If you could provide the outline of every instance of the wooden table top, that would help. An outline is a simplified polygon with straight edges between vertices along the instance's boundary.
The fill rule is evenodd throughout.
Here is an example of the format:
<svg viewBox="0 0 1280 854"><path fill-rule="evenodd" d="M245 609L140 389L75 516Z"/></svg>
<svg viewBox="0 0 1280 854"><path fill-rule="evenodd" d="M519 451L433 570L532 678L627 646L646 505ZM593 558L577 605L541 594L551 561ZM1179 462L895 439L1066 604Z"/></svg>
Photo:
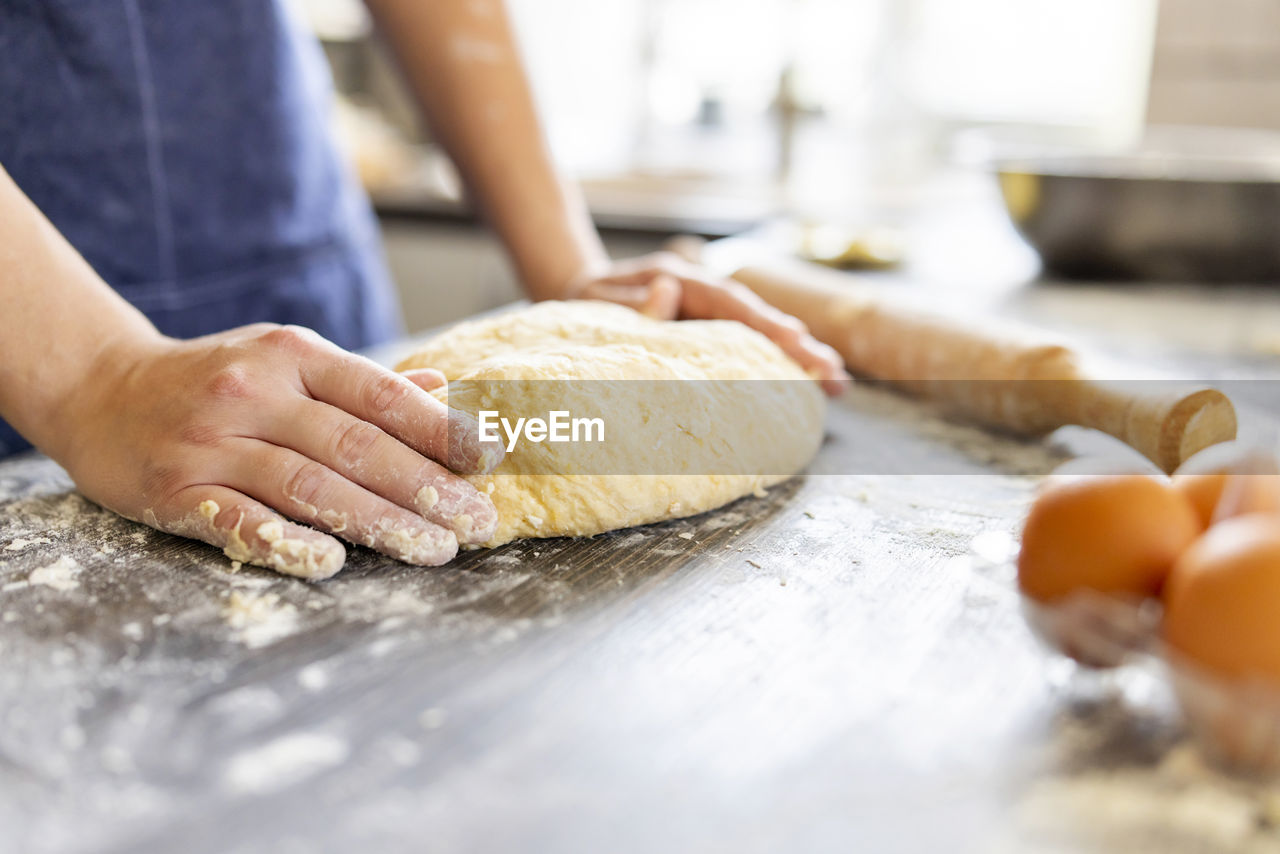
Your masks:
<svg viewBox="0 0 1280 854"><path fill-rule="evenodd" d="M0 850L39 851L769 851L1280 850L1280 788L1232 778L1207 766L1188 742L1159 675L1137 670L1112 679L1087 679L1036 646L1024 625L1007 570L988 561L1008 549L1038 477L1088 435L1030 444L947 423L927 406L862 385L831 406L827 439L812 473L708 515L582 540L529 541L466 554L442 569L412 569L356 548L338 578L313 584L246 567L236 571L218 551L125 521L78 498L60 468L35 454L0 463ZM1265 377L1280 361L1262 347L1252 354L1197 353L1196 364L1223 376ZM1108 292L1042 290L1014 301L1027 316L1063 316L1082 299L1120 300ZM1184 307L1187 328L1255 322L1261 309L1237 311L1208 292ZM1274 317L1280 305L1269 293L1249 292ZM1180 290L1158 304L1179 306Z"/></svg>

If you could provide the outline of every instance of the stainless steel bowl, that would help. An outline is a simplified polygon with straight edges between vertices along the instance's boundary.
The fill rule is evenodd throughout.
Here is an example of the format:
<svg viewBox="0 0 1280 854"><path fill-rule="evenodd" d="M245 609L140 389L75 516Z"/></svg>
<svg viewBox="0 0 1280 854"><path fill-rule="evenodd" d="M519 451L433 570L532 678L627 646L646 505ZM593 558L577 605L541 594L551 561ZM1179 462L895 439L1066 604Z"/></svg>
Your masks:
<svg viewBox="0 0 1280 854"><path fill-rule="evenodd" d="M1017 227L1040 254L1047 271L1070 278L1217 282L1280 281L1280 134L1212 129L1165 129L1149 136L1139 148L1119 154L1066 154L1001 157L995 164L1006 206Z"/></svg>

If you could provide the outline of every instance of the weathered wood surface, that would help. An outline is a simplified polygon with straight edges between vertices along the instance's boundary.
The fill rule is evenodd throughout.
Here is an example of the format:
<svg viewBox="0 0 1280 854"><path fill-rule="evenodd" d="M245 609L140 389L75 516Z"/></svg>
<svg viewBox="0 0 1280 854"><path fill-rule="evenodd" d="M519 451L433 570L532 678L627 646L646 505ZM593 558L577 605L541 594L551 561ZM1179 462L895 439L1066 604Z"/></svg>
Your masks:
<svg viewBox="0 0 1280 854"><path fill-rule="evenodd" d="M1189 746L1159 678L1139 671L1106 683L1083 681L1031 642L1007 577L980 558L1008 547L1038 474L1064 455L1062 445L1021 443L944 423L927 408L865 386L834 405L816 473L704 516L585 540L532 541L466 555L441 570L414 569L354 549L346 571L330 582L311 584L232 565L216 551L120 520L78 498L57 466L34 455L0 464L0 844L5 851L559 851L1280 850L1280 790L1207 769ZM1215 371L1229 374L1241 360L1219 360ZM33 584L33 570L56 566Z"/></svg>

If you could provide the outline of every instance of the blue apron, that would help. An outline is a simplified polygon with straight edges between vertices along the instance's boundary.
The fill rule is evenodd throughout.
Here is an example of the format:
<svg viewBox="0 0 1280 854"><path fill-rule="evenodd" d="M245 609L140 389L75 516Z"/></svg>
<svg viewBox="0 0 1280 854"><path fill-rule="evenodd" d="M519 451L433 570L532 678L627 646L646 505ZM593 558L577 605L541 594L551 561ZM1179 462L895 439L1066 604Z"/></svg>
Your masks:
<svg viewBox="0 0 1280 854"><path fill-rule="evenodd" d="M0 165L106 281L168 335L187 338L258 321L303 324L349 350L378 343L399 332L398 310L382 263L375 224L366 199L352 180L329 132L329 79L318 44L300 32L279 0L3 0L0 4ZM12 429L0 421L0 458L28 446Z"/></svg>

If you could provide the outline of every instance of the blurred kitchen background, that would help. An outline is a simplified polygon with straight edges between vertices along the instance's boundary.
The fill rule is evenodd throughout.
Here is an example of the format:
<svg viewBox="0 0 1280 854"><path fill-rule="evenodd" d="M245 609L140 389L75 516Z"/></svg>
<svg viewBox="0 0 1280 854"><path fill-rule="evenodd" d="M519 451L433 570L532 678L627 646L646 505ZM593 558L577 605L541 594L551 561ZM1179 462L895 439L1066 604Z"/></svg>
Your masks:
<svg viewBox="0 0 1280 854"><path fill-rule="evenodd" d="M1251 129L1261 150L1272 144L1271 130L1280 129L1280 3L1272 0L605 0L508 0L557 157L565 170L582 181L595 217L615 257L652 251L673 233L725 236L780 222L790 224L799 252L834 263L872 267L901 263L913 274L962 288L1025 282L1041 270L1037 256L1017 235L1005 211L991 159L1029 151L1118 150L1136 143L1150 124ZM496 242L466 213L451 169L423 129L358 0L296 0L327 50L340 96L338 115L343 137L377 206L410 331L419 330L505 303L519 295Z"/></svg>

